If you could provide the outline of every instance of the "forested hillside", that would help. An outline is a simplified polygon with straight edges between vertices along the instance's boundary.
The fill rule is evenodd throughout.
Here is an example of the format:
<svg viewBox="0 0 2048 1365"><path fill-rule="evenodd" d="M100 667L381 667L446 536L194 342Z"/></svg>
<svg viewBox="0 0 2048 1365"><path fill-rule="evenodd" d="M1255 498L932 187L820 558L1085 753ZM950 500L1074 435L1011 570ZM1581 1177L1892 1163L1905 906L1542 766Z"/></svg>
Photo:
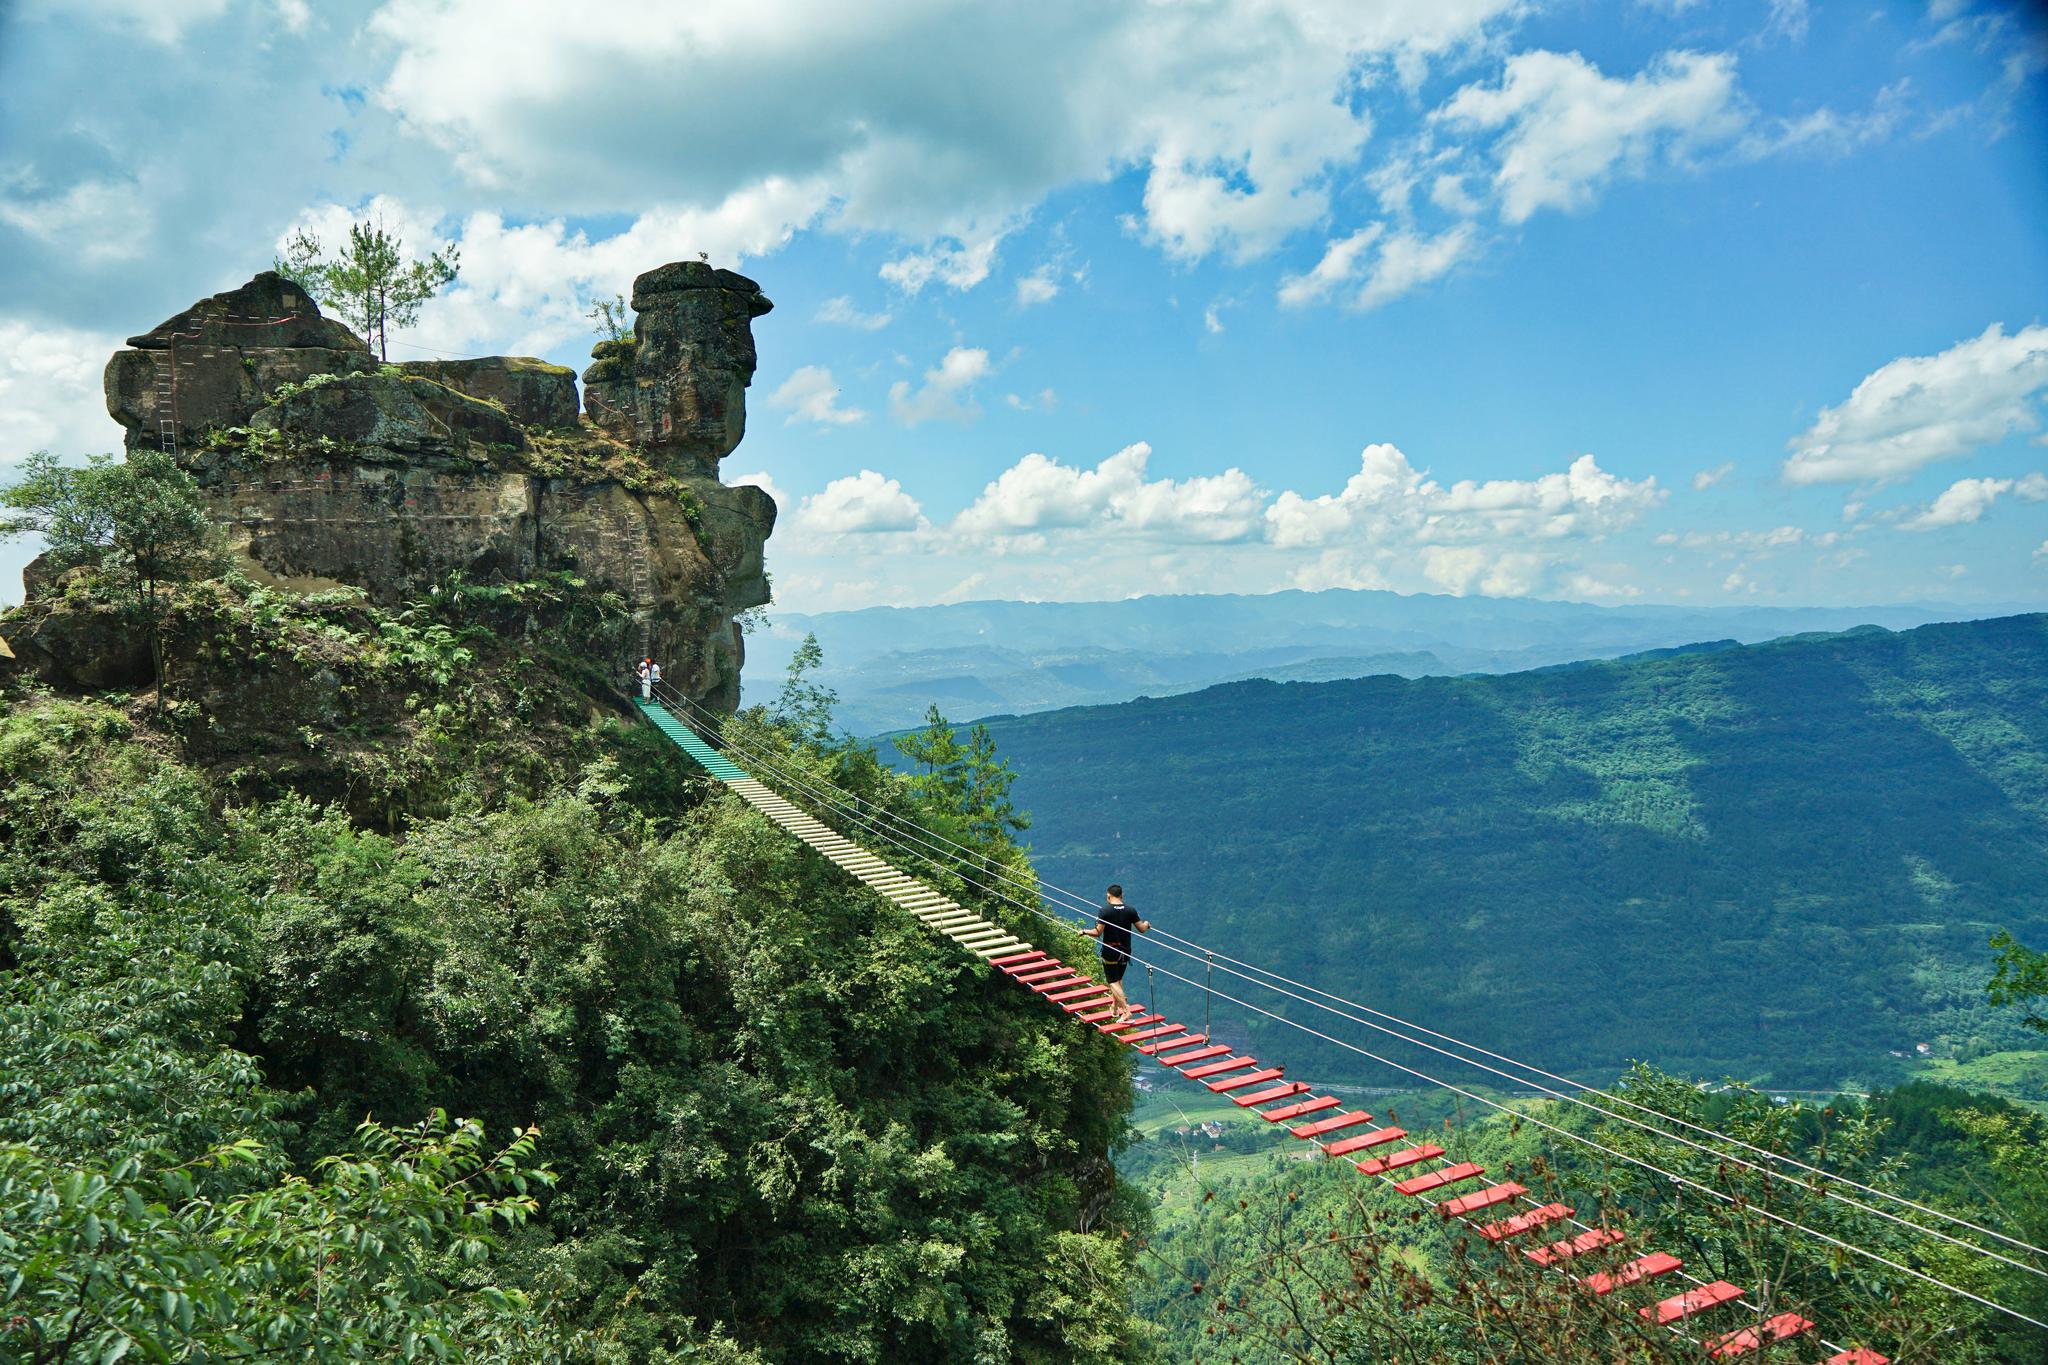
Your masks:
<svg viewBox="0 0 2048 1365"><path fill-rule="evenodd" d="M601 685L552 648L571 613L608 610L572 583L515 594L450 592L392 613L347 596L282 598L230 577L180 593L166 629L179 695L164 712L124 696L65 697L18 678L0 697L0 1352L5 1361L454 1359L503 1362L1120 1361L1147 1357L1125 1290L1132 1214L1109 1162L1131 1097L1120 1050L1008 989L731 798L719 796L654 732L605 717ZM346 728L275 732L298 699L348 688ZM271 705L245 714L203 705L225 676ZM866 794L916 810L908 790L868 760ZM783 730L762 723L754 742L789 746Z"/></svg>
<svg viewBox="0 0 2048 1365"><path fill-rule="evenodd" d="M2006 927L2028 942L2048 937L2048 617L2025 616L1891 633L1880 629L1503 676L1229 685L1191 695L989 721L989 730L1020 772L1018 803L1032 812L1035 862L1050 879L1092 893L1116 879L1158 924L1303 979L1528 1059L1611 1075L1630 1057L1705 1076L1734 1072L1785 1086L1825 1086L1901 1073L1916 1044L1978 1052L2026 1043L2015 1017L1984 1006L1992 933ZM1387 1083L1381 1069L1297 1035L1274 1045L1333 1076ZM1162 968L1203 975L1154 940L1143 954ZM1221 1021L1258 1039L1259 1020Z"/></svg>

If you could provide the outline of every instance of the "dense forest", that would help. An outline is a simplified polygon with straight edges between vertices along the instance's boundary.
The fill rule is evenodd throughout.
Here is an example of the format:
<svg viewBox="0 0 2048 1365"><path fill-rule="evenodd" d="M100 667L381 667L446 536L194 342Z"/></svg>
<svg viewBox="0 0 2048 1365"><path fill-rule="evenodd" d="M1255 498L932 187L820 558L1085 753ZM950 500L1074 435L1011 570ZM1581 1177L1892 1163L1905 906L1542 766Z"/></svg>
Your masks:
<svg viewBox="0 0 2048 1365"><path fill-rule="evenodd" d="M612 717L566 647L565 614L617 610L571 581L441 595L393 612L348 595L284 597L228 576L179 587L161 621L172 696L62 696L18 682L0 708L0 1359L29 1362L405 1359L667 1361L1130 1361L1149 1354L1125 1288L1136 1210L1109 1163L1131 1095L1118 1048L991 984L977 959L935 949L923 930L710 784L649 729ZM295 732L283 699L311 690L350 698L346 724ZM925 819L946 817L870 759L841 776ZM219 669L277 703L238 716L203 704ZM762 720L760 740L793 747L788 730Z"/></svg>
<svg viewBox="0 0 2048 1365"><path fill-rule="evenodd" d="M1638 1057L1690 1075L1738 1074L1783 1087L1856 1089L1903 1075L1923 1042L1934 1055L1967 1059L2030 1045L2017 1014L1986 1005L1991 936L2004 929L2034 944L2048 937L2048 617L2027 616L1889 632L1879 629L1499 676L1230 685L1184 696L988 721L988 731L1017 768L1037 865L1053 881L1093 895L1113 879L1162 927L1302 980L1523 1058L1609 1077ZM1222 1006L1223 1024L1329 1078L1398 1085L1407 1078ZM1206 964L1153 939L1145 948L1161 998L1178 1000L1168 971L1203 979ZM1268 993L1246 999L1313 1022L1305 1007Z"/></svg>

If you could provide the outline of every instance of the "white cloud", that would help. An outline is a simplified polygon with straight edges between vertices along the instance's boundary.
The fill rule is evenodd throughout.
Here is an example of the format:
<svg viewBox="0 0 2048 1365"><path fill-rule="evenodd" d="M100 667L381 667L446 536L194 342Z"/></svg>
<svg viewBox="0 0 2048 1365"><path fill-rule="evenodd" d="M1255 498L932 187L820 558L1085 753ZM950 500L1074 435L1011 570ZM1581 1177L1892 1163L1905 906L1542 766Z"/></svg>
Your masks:
<svg viewBox="0 0 2048 1365"><path fill-rule="evenodd" d="M1631 598L1641 596L1641 589L1625 582L1614 582L1589 573L1581 572L1570 575L1565 580L1565 589L1576 597L1598 599Z"/></svg>
<svg viewBox="0 0 2048 1365"><path fill-rule="evenodd" d="M1714 467L1696 472L1692 479L1692 486L1695 491L1706 491L1723 481L1735 468L1734 461L1726 461Z"/></svg>
<svg viewBox="0 0 2048 1365"><path fill-rule="evenodd" d="M1281 306L1298 307L1325 299L1339 287L1347 285L1363 271L1364 281L1347 299L1348 307L1369 311L1442 276L1473 252L1478 237L1471 223L1460 223L1433 237L1405 230L1388 233L1384 224L1375 223L1345 237L1331 240L1318 264L1306 274L1286 277L1277 290ZM1370 267L1363 265L1369 254Z"/></svg>
<svg viewBox="0 0 2048 1365"><path fill-rule="evenodd" d="M0 221L48 244L62 247L83 265L96 266L138 258L148 245L156 216L140 185L131 181L94 179L81 180L60 191L45 187L33 168L19 168L11 173L0 174Z"/></svg>
<svg viewBox="0 0 2048 1365"><path fill-rule="evenodd" d="M1978 477L1958 480L1945 490L1925 509L1899 523L1900 530L1923 531L1978 522L2001 495L2012 493L2026 501L2048 501L2048 476L2035 472L2018 479Z"/></svg>
<svg viewBox="0 0 2048 1365"><path fill-rule="evenodd" d="M1810 21L1810 0L1770 0L1768 19L1762 36L1767 40L1780 39L1794 43L1802 41L1808 32Z"/></svg>
<svg viewBox="0 0 2048 1365"><path fill-rule="evenodd" d="M1666 497L1653 476L1637 482L1618 478L1601 469L1592 455L1579 456L1566 471L1526 480L1459 481L1446 488L1416 469L1397 447L1382 443L1364 448L1358 471L1338 494L1306 498L1292 490L1281 493L1266 512L1270 538L1279 546L1313 546L1346 539L1440 543L1510 539L1553 540L1577 536L1599 536L1629 526Z"/></svg>
<svg viewBox="0 0 2048 1365"><path fill-rule="evenodd" d="M827 300L816 313L816 321L872 332L886 327L893 318L890 312L864 313L857 308L850 296L840 295Z"/></svg>
<svg viewBox="0 0 2048 1365"><path fill-rule="evenodd" d="M767 471L756 472L720 477L731 486L756 486L768 493L776 505L779 513L786 514L790 505L788 495Z"/></svg>
<svg viewBox="0 0 2048 1365"><path fill-rule="evenodd" d="M1643 176L1660 164L1686 164L1699 152L1726 142L1745 128L1749 118L1736 84L1734 57L1724 53L1670 52L1657 57L1642 73L1626 80L1609 77L1579 54L1530 50L1509 59L1499 85L1468 84L1432 116L1450 127L1503 130L1492 151L1498 162L1493 179L1506 221L1520 223L1542 208L1569 210L1585 207L1604 183L1618 176Z"/></svg>
<svg viewBox="0 0 2048 1365"><path fill-rule="evenodd" d="M852 424L865 419L867 412L856 408L842 408L836 405L840 391L828 367L806 364L793 372L766 400L769 407L790 412L785 425L806 421L826 426Z"/></svg>
<svg viewBox="0 0 2048 1365"><path fill-rule="evenodd" d="M937 366L925 372L922 385L913 390L909 381L896 381L889 390L891 413L900 422L907 426L935 420L972 421L982 411L971 399L972 386L993 372L987 351L981 348L955 347L948 351Z"/></svg>
<svg viewBox="0 0 2048 1365"><path fill-rule="evenodd" d="M1003 234L997 232L963 243L937 245L927 250L911 253L883 265L879 271L881 278L907 293L916 295L935 280L959 292L970 289L987 278L993 266L996 250Z"/></svg>
<svg viewBox="0 0 2048 1365"><path fill-rule="evenodd" d="M1178 480L1146 478L1151 446L1140 441L1117 452L1090 470L1070 467L1040 453L1031 453L1001 474L952 522L952 531L971 538L1006 538L1093 527L1133 532L1173 541L1215 543L1245 540L1259 533L1264 495L1246 473L1233 467L1218 475Z"/></svg>
<svg viewBox="0 0 2048 1365"><path fill-rule="evenodd" d="M101 379L110 354L122 345L121 337L62 327L40 327L20 320L0 318L0 462L12 461L40 448L65 457L120 449L121 429L107 416Z"/></svg>
<svg viewBox="0 0 2048 1365"><path fill-rule="evenodd" d="M1205 331L1212 335L1222 335L1226 329L1221 317L1221 310L1226 304L1220 300L1209 305L1204 310L1203 320Z"/></svg>
<svg viewBox="0 0 2048 1365"><path fill-rule="evenodd" d="M1857 482L1881 483L1901 478L1935 461L1964 455L2039 425L2038 398L2048 386L2048 327L2036 323L2008 337L1999 323L1983 333L1932 356L1901 357L1866 376L1841 405L1823 409L1810 429L1788 443L1793 452L1783 465L1784 478L1790 483Z"/></svg>
<svg viewBox="0 0 2048 1365"><path fill-rule="evenodd" d="M343 239L352 220L375 217L400 236L409 250L420 254L450 239L461 247L461 273L454 288L424 305L418 326L394 337L393 345L465 354L488 346L515 353L544 354L591 333L586 315L591 299L629 291L633 277L661 261L695 258L701 251L721 265L770 252L786 242L796 223L815 215L821 206L810 188L771 179L707 210L660 208L646 210L624 232L593 242L582 231L570 231L562 219L512 225L496 212L475 212L459 223L449 223L438 210L382 195L356 207L327 201L303 209L278 236L277 246L300 228L313 231L330 247Z"/></svg>
<svg viewBox="0 0 2048 1365"><path fill-rule="evenodd" d="M1061 270L1057 263L1048 263L1027 275L1021 277L1016 281L1015 296L1018 305L1026 307L1051 301L1059 293Z"/></svg>
<svg viewBox="0 0 2048 1365"><path fill-rule="evenodd" d="M1005 403L1015 411L1054 411L1058 405L1058 396L1054 389L1048 387L1043 389L1035 396L1027 396L1012 392L1005 395Z"/></svg>
<svg viewBox="0 0 2048 1365"><path fill-rule="evenodd" d="M1344 237L1329 241L1317 265L1306 274L1284 277L1278 291L1278 300L1283 306L1297 307L1327 299L1332 291L1352 278L1358 269L1358 258L1384 231L1384 224L1374 223Z"/></svg>
<svg viewBox="0 0 2048 1365"><path fill-rule="evenodd" d="M819 492L804 499L794 518L794 525L802 531L825 535L915 531L925 524L919 502L901 488L900 482L864 468L858 474L835 479Z"/></svg>
<svg viewBox="0 0 2048 1365"><path fill-rule="evenodd" d="M1355 307L1365 311L1382 305L1442 276L1471 252L1477 237L1471 224L1459 224L1434 237L1405 232L1390 235L1381 242L1371 271L1354 300Z"/></svg>
<svg viewBox="0 0 2048 1365"><path fill-rule="evenodd" d="M82 17L117 31L132 32L160 45L173 46L181 42L187 30L220 18L229 9L229 0L28 0L23 17L36 18L58 15Z"/></svg>
<svg viewBox="0 0 2048 1365"><path fill-rule="evenodd" d="M1463 175L1454 173L1442 173L1434 178L1430 193L1431 202L1446 212L1467 217L1475 215L1481 211L1483 204L1469 193L1465 185Z"/></svg>
<svg viewBox="0 0 2048 1365"><path fill-rule="evenodd" d="M2048 560L2048 539L2044 539L2041 545L2033 551L2032 557L2041 560Z"/></svg>
<svg viewBox="0 0 2048 1365"><path fill-rule="evenodd" d="M1355 158L1371 128L1357 95L1362 73L1389 65L1411 86L1437 57L1469 47L1518 0L1359 5L1343 0L1204 0L1192 5L1100 5L1088 0L1054 0L1029 6L849 5L800 0L780 5L704 0L686 6L565 8L539 0L386 0L370 27L397 56L376 97L409 128L445 150L471 188L518 192L576 214L630 210L653 185L694 187L699 208L756 184L762 168L824 187L834 228L891 234L913 243L976 242L1029 213L1052 189L1145 167L1143 234L1178 258L1255 255L1325 214L1330 176ZM901 282L945 277L906 258ZM634 91L630 117L615 117L620 89Z"/></svg>

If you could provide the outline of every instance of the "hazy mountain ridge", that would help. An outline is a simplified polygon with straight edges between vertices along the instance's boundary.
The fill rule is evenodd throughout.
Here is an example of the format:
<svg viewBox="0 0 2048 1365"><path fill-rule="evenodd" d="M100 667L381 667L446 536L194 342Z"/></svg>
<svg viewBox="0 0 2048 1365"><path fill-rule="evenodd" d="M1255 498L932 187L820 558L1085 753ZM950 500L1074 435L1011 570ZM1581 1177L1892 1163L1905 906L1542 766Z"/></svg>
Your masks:
<svg viewBox="0 0 2048 1365"><path fill-rule="evenodd" d="M806 614L780 613L750 640L744 682L753 699L774 691L797 641L815 631L825 652L821 681L841 693L840 722L857 733L874 733L914 723L932 701L957 718L995 712L1019 713L1164 695L1236 680L1510 672L1728 639L1744 643L1868 624L1896 629L2023 609L1919 603L1850 608L1605 606L1540 600L1408 595L1364 589L1249 595L1162 596L1093 603L988 602Z"/></svg>

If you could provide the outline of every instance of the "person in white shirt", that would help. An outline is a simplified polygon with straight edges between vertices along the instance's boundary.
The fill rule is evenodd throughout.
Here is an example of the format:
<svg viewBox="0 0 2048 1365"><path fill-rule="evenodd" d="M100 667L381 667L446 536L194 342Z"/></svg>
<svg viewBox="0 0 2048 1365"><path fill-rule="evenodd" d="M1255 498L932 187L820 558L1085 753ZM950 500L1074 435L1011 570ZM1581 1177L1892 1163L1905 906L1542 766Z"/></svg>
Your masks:
<svg viewBox="0 0 2048 1365"><path fill-rule="evenodd" d="M636 673L640 683L641 696L644 701L652 698L652 683L654 679L652 660L644 658L637 667Z"/></svg>

